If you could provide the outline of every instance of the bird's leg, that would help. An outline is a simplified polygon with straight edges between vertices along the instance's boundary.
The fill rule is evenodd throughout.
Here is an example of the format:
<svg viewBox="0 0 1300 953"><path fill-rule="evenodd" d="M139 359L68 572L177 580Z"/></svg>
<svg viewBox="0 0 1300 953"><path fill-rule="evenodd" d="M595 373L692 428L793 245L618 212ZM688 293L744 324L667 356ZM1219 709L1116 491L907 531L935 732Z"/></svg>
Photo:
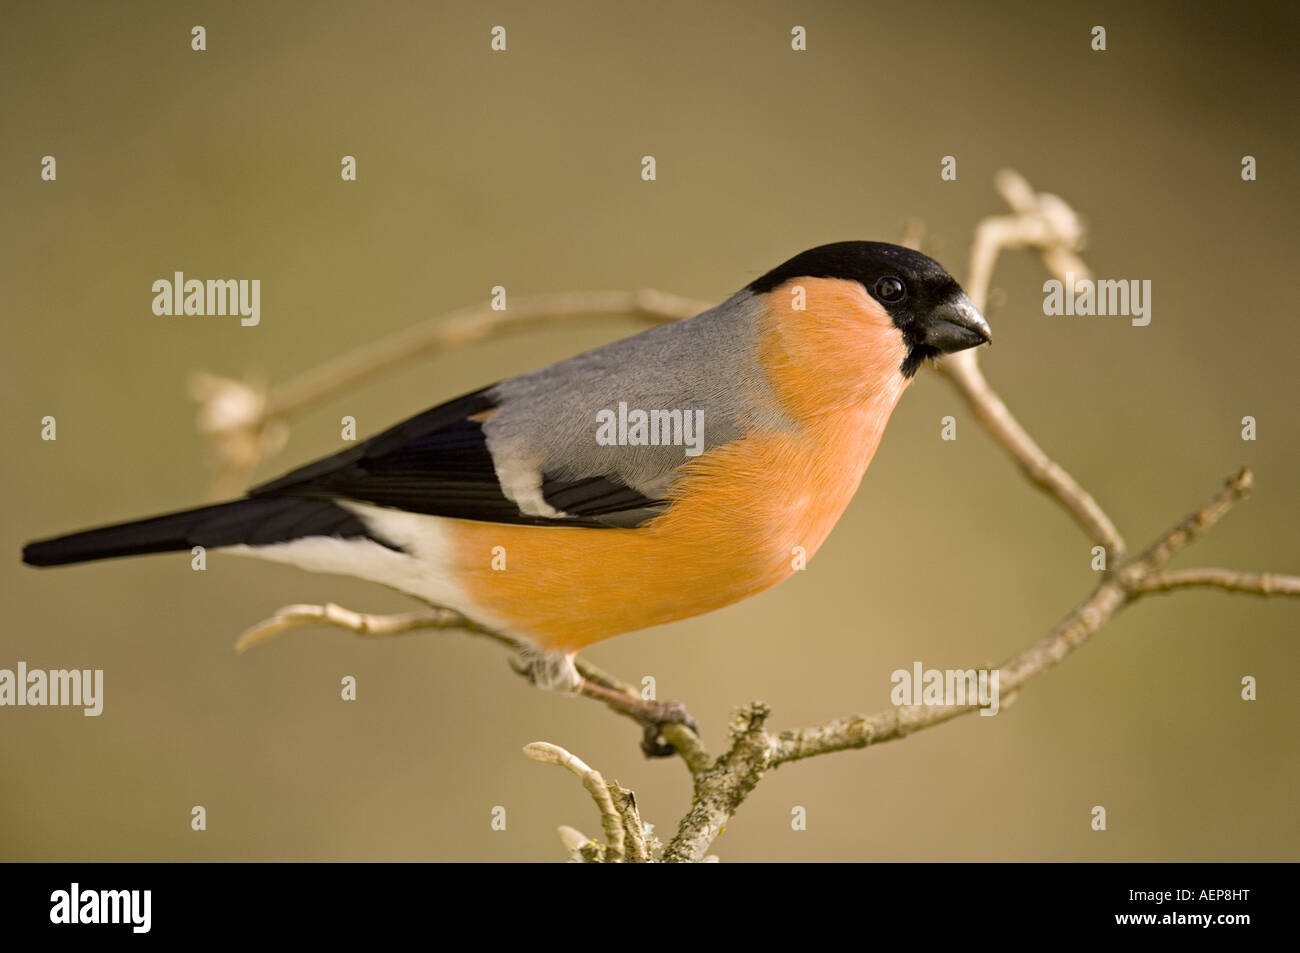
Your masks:
<svg viewBox="0 0 1300 953"><path fill-rule="evenodd" d="M578 664L575 656L567 653L551 653L525 648L511 664L512 668L536 686L544 689L568 692L603 702L615 711L640 723L644 732L641 747L647 757L668 757L676 754L676 749L660 737L663 727L669 724L683 724L698 733L698 725L679 701L661 702L645 700L632 689L585 662Z"/></svg>

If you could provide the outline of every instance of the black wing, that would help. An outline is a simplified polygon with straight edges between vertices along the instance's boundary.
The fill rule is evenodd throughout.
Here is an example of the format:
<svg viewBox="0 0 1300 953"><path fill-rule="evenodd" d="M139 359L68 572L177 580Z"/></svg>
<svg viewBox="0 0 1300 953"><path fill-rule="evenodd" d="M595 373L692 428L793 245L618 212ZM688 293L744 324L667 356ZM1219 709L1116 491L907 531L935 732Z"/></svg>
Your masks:
<svg viewBox="0 0 1300 953"><path fill-rule="evenodd" d="M424 514L498 523L599 528L636 526L664 508L667 502L649 499L630 487L602 476L575 480L559 480L543 475L542 495L550 505L572 515L568 518L550 518L524 514L502 492L482 424L497 407L491 386L448 402L411 418L351 448L302 467L249 491L250 498L351 499Z"/></svg>

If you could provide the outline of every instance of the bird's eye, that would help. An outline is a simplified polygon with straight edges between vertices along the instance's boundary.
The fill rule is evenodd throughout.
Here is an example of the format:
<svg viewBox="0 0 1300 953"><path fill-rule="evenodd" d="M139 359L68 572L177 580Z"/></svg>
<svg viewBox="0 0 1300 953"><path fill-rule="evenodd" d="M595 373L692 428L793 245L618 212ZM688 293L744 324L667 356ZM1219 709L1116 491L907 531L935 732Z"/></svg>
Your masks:
<svg viewBox="0 0 1300 953"><path fill-rule="evenodd" d="M906 295L906 289L902 281L896 277L888 276L878 279L875 285L875 294L881 301L893 303L900 300Z"/></svg>

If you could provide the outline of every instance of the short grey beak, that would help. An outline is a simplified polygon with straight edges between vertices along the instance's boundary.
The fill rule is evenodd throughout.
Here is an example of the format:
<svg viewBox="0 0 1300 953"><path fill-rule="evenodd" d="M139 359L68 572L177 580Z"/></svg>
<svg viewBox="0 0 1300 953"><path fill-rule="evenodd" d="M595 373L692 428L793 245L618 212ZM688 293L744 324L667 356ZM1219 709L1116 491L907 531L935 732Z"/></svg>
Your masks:
<svg viewBox="0 0 1300 953"><path fill-rule="evenodd" d="M926 319L923 328L923 343L943 353L951 353L991 342L991 332L987 321L966 295L962 293L934 309Z"/></svg>

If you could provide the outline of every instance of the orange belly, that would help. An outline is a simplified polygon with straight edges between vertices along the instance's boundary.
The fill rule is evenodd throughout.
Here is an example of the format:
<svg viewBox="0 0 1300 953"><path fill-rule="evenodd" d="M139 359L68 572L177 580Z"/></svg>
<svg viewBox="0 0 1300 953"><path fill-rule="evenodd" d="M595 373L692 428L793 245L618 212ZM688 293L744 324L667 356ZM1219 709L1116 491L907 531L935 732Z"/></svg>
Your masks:
<svg viewBox="0 0 1300 953"><path fill-rule="evenodd" d="M796 571L796 563L815 554L853 495L878 444L894 400L883 406L869 406L796 431L756 435L710 450L687 465L672 492L673 504L661 515L638 529L547 528L448 520L457 577L472 602L550 651L571 651L615 635L708 612L770 588Z"/></svg>

